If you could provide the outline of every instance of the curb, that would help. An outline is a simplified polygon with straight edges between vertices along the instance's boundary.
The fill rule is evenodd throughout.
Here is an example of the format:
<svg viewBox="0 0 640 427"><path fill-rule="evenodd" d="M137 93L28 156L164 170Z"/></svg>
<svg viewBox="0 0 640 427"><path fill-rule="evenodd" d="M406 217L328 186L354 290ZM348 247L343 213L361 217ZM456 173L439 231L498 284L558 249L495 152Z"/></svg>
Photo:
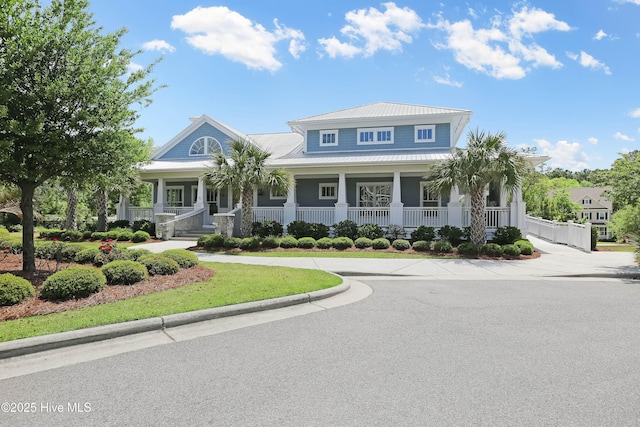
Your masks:
<svg viewBox="0 0 640 427"><path fill-rule="evenodd" d="M144 332L158 331L168 328L220 318L280 308L307 303L335 296L350 289L349 279L343 278L343 283L334 287L313 292L257 301L164 316L95 327L35 337L21 339L0 343L0 360L20 356L77 345L96 342Z"/></svg>

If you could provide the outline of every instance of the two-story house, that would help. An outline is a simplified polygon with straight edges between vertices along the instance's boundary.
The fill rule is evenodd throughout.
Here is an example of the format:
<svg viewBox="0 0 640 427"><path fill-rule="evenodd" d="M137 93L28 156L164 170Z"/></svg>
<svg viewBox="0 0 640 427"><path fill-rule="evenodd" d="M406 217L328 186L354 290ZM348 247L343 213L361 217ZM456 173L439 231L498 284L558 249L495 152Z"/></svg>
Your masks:
<svg viewBox="0 0 640 427"><path fill-rule="evenodd" d="M608 228L608 223L611 218L612 213L612 202L607 194L613 189L610 187L581 187L579 188L573 188L569 190L570 196L570 200L579 204L582 208L580 214L580 218L584 218L599 230L599 239L610 239L611 235Z"/></svg>
<svg viewBox="0 0 640 427"><path fill-rule="evenodd" d="M217 151L227 152L229 139L246 139L271 153L270 166L287 169L295 178L295 186L286 194L277 194L271 191L257 191L253 209L254 221L276 220L285 226L295 220L331 225L347 218L359 224L374 223L384 227L394 223L410 230L422 225L438 228L446 225L467 226L470 222L470 209L464 195L455 190L445 197L430 192L425 178L431 167L449 156L463 134L472 114L470 110L380 102L290 121L291 132L247 135L205 115L193 118L188 126L155 153L151 163L141 168L141 179L153 184L153 208L130 207L125 199L121 199L118 216L131 221L164 213L175 213L178 220L192 228L211 225L214 213L235 212L237 201L228 189L216 190L207 188L203 175L211 163L210 154ZM512 225L523 229L525 208L520 190L510 200L498 189L487 189L486 220L488 231L500 226ZM540 156L529 156L530 163L537 164L547 159Z"/></svg>

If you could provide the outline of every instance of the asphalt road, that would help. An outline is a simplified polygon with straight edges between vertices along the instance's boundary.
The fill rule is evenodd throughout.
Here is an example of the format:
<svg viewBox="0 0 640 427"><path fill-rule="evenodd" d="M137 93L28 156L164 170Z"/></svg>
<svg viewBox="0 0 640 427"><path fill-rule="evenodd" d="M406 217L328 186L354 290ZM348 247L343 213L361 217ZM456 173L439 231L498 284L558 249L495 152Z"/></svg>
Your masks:
<svg viewBox="0 0 640 427"><path fill-rule="evenodd" d="M162 345L0 381L0 426L172 425L259 426L341 426L546 425L640 425L640 283L616 279L484 280L466 281L405 278L387 279L359 278L374 289L371 296L353 304L186 341ZM19 413L5 412L4 401L9 403ZM27 405L34 413L23 413Z"/></svg>

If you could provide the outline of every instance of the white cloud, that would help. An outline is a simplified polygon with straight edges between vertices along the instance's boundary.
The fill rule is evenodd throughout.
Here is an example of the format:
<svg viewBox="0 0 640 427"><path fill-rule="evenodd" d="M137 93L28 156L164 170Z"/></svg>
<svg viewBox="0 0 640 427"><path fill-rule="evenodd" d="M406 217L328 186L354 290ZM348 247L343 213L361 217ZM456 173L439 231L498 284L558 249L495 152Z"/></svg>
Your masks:
<svg viewBox="0 0 640 427"><path fill-rule="evenodd" d="M281 68L282 63L275 58L276 51L275 44L283 40L290 40L289 51L294 58L298 58L300 53L304 51L304 34L299 30L291 29L279 24L276 18L273 22L275 27L274 31L268 31L260 23L255 23L238 13L223 6L197 7L183 15L177 15L173 16L171 25L172 29L179 29L188 34L187 42L205 54L216 55L221 55L233 61L245 64L249 69L266 70L273 72Z"/></svg>
<svg viewBox="0 0 640 427"><path fill-rule="evenodd" d="M640 0L617 0L618 2L623 3L629 3L633 4L640 5Z"/></svg>
<svg viewBox="0 0 640 427"><path fill-rule="evenodd" d="M629 113L629 116L635 118L640 118L640 108L637 108Z"/></svg>
<svg viewBox="0 0 640 427"><path fill-rule="evenodd" d="M596 40L601 40L606 37L607 37L607 35L602 29L600 30L599 30L597 34L592 38Z"/></svg>
<svg viewBox="0 0 640 427"><path fill-rule="evenodd" d="M150 51L156 50L162 52L174 52L175 48L167 42L163 40L155 39L148 42L143 43L142 48L148 50L152 50Z"/></svg>
<svg viewBox="0 0 640 427"><path fill-rule="evenodd" d="M632 142L636 140L620 132L616 132L614 135L614 138L625 141L630 142Z"/></svg>
<svg viewBox="0 0 640 427"><path fill-rule="evenodd" d="M449 74L450 73L445 73L445 77L439 76L435 76L433 77L434 81L440 84L447 85L458 88L460 88L463 86L463 82L456 81L452 79L451 78Z"/></svg>
<svg viewBox="0 0 640 427"><path fill-rule="evenodd" d="M144 68L142 65L132 62L130 62L127 66L127 70L129 74L142 70Z"/></svg>
<svg viewBox="0 0 640 427"><path fill-rule="evenodd" d="M612 74L608 66L601 62L596 59L592 56L583 51L581 51L580 55L571 52L567 52L566 55L571 59L578 62L581 65L586 68L590 68L594 70L602 70L605 74L610 75Z"/></svg>
<svg viewBox="0 0 640 427"><path fill-rule="evenodd" d="M345 19L347 23L340 31L349 41L344 43L334 36L317 40L331 58L338 56L351 57L361 54L366 57L370 57L380 50L386 50L392 52L402 51L402 43L409 43L413 41L411 34L417 33L424 25L421 19L416 12L407 7L401 8L392 2L382 3L386 10L382 12L375 8L353 10L345 14Z"/></svg>
<svg viewBox="0 0 640 427"><path fill-rule="evenodd" d="M597 145L599 141L597 138L593 137L589 137L588 139L588 143L589 142L594 145Z"/></svg>
<svg viewBox="0 0 640 427"><path fill-rule="evenodd" d="M580 144L576 142L570 143L565 140L560 140L554 144L544 139L533 139L541 150L541 154L552 157L549 162L550 166L560 168L576 171L582 170L589 167L587 163L590 159L581 149Z"/></svg>
<svg viewBox="0 0 640 427"><path fill-rule="evenodd" d="M436 43L435 47L439 49L448 49L453 51L456 61L469 68L486 74L499 79L520 79L526 76L532 67L544 66L556 69L562 67L562 63L555 58L555 56L539 45L532 39L535 34L548 31L568 31L572 28L565 22L556 19L554 15L543 10L534 8L523 7L506 20L497 15L492 20L491 26L487 28L474 29L469 19L451 23L440 16L438 22L428 27L447 32L447 38L445 43Z"/></svg>

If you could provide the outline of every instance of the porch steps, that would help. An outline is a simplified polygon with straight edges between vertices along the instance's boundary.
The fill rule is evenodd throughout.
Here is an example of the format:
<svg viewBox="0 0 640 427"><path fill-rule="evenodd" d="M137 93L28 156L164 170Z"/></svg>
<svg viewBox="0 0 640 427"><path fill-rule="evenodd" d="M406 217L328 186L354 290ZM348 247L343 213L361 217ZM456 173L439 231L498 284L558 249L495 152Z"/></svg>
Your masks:
<svg viewBox="0 0 640 427"><path fill-rule="evenodd" d="M193 229L186 232L180 232L176 235L169 240L196 241L197 241L200 236L211 234L215 233L213 228L202 228L200 229Z"/></svg>

